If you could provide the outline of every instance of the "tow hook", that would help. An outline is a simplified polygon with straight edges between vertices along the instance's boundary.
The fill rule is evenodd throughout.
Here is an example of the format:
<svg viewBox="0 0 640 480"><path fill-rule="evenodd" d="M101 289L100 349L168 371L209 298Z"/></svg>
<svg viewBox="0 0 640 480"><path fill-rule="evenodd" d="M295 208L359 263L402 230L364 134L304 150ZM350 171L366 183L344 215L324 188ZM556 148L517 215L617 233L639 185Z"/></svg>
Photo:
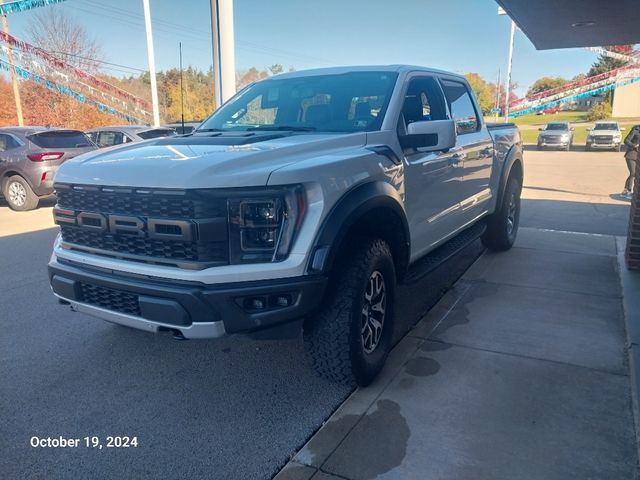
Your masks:
<svg viewBox="0 0 640 480"><path fill-rule="evenodd" d="M189 340L178 330L172 330L173 338L178 341L184 341Z"/></svg>

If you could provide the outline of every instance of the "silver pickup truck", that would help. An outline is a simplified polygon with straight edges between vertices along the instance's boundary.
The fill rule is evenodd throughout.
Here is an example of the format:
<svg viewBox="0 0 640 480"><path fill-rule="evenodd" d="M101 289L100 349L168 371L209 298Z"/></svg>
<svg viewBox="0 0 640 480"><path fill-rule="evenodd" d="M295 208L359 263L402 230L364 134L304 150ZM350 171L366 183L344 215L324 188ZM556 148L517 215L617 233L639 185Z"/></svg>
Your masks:
<svg viewBox="0 0 640 480"><path fill-rule="evenodd" d="M111 322L152 332L169 331L179 338L198 339L268 330L284 336L301 333L313 367L321 374L336 381L366 385L379 373L391 348L397 285L418 277L444 249L481 237L485 247L502 251L511 248L518 229L523 172L522 143L517 128L511 124L486 125L467 81L459 75L415 66L378 66L321 69L283 74L250 85L225 104L190 135L146 141L87 154L65 163L54 178L58 201L53 213L60 230L48 268L52 290L64 305Z"/></svg>

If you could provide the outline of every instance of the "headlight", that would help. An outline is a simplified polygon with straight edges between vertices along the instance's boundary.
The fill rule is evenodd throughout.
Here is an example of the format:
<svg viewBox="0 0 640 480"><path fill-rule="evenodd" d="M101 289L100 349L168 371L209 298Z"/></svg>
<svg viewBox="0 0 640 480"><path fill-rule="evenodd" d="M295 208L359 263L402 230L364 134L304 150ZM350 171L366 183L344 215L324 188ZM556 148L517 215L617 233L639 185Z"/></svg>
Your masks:
<svg viewBox="0 0 640 480"><path fill-rule="evenodd" d="M229 256L231 264L272 262L284 260L288 255L300 227L305 210L304 189L300 186L287 187L249 191L245 191L237 197L228 198L229 232Z"/></svg>

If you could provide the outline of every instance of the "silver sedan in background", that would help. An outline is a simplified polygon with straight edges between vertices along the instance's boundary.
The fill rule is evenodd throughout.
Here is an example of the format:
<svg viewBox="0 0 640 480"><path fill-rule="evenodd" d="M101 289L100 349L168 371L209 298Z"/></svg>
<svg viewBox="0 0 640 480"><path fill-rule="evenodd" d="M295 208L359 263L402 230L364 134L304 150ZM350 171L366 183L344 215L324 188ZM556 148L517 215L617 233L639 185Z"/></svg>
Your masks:
<svg viewBox="0 0 640 480"><path fill-rule="evenodd" d="M156 128L143 125L126 125L124 126L112 126L95 128L85 131L89 138L100 147L107 147L146 140L154 138L176 136L176 131L172 128L162 127Z"/></svg>

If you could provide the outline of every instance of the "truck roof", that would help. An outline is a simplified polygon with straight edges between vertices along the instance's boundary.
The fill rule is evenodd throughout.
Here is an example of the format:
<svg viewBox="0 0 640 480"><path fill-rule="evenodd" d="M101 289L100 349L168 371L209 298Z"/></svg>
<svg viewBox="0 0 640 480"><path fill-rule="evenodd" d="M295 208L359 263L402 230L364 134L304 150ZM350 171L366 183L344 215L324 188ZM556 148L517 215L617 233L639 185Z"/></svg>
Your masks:
<svg viewBox="0 0 640 480"><path fill-rule="evenodd" d="M278 74L276 78L289 78L304 77L322 75L340 74L356 72L410 72L417 71L431 73L453 75L461 78L465 78L461 75L437 69L419 66L399 64L393 65L376 65L348 66L319 68Z"/></svg>

